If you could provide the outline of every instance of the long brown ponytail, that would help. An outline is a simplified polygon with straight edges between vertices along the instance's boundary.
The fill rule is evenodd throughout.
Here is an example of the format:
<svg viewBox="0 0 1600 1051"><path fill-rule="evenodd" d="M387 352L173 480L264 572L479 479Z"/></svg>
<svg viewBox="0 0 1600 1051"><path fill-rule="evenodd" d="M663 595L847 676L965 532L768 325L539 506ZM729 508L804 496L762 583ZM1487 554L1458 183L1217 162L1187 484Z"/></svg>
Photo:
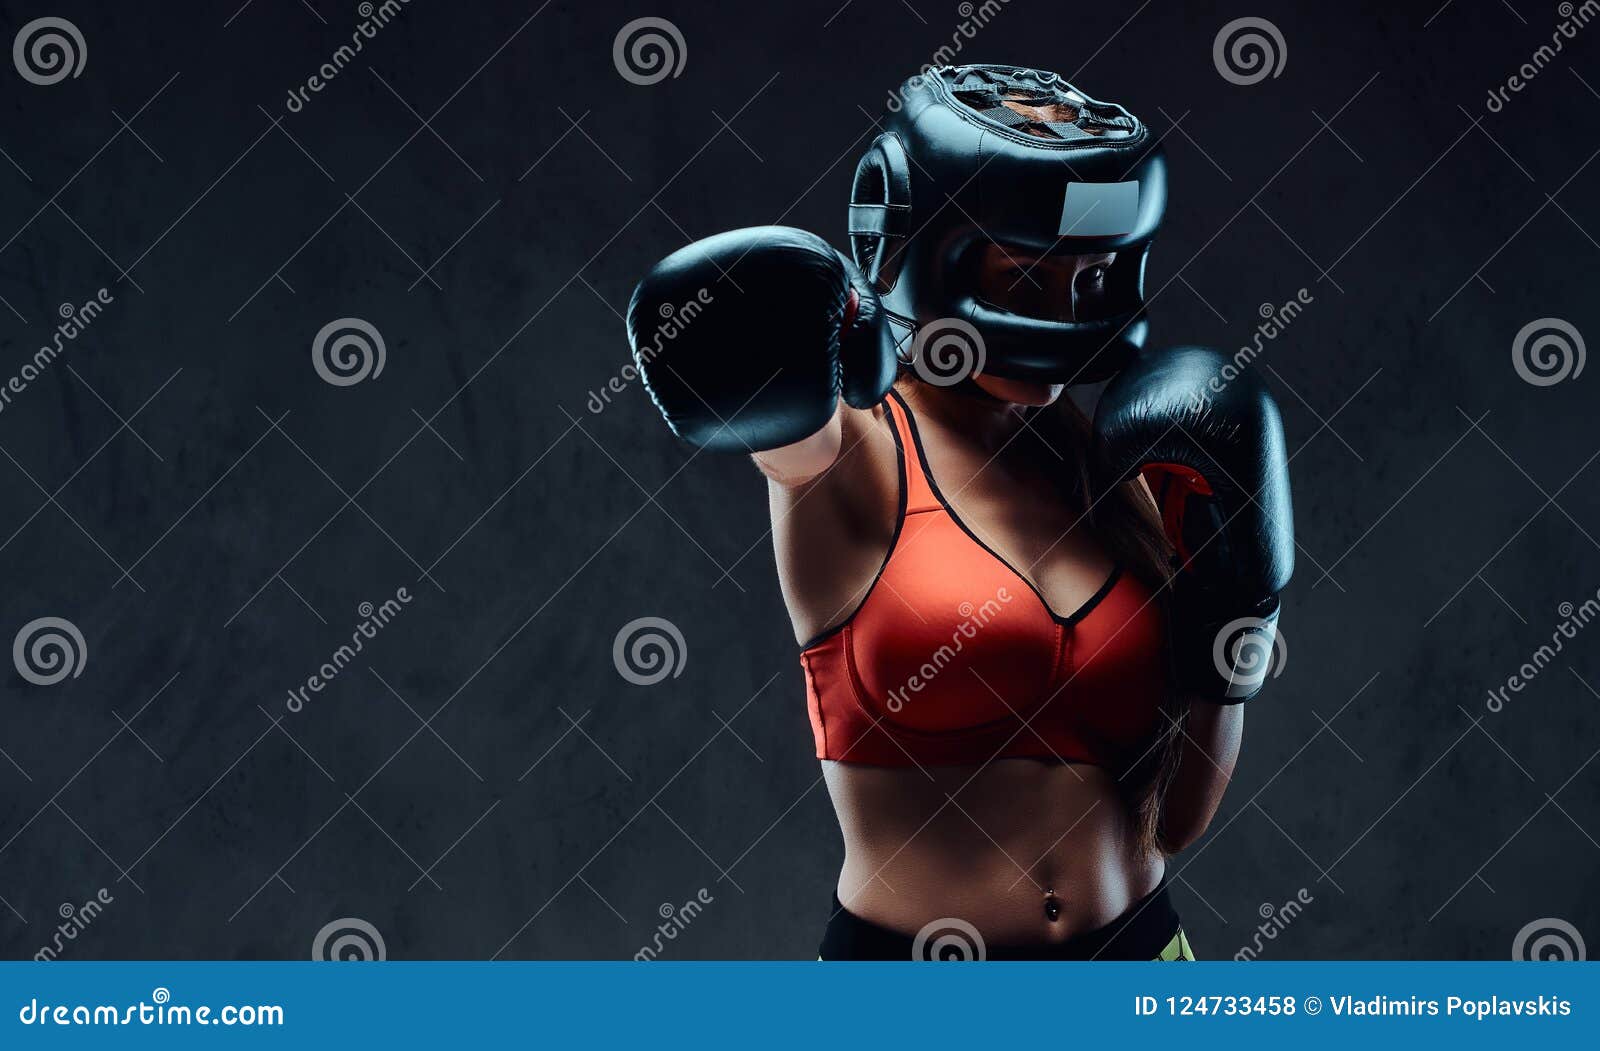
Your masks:
<svg viewBox="0 0 1600 1051"><path fill-rule="evenodd" d="M1091 485L1092 426L1086 414L1069 398L1063 395L1054 405L1034 412L1030 421L1034 430L1069 466L1062 486L1072 506L1079 510L1098 543L1122 566L1159 593L1158 599L1165 607L1165 587L1171 578L1171 550L1148 492L1139 481L1124 483L1096 498ZM1121 783L1134 809L1137 843L1142 852L1150 853L1164 850L1160 832L1163 803L1181 757L1182 731L1188 708L1171 689L1163 702L1162 723L1158 736L1137 764L1120 775Z"/></svg>

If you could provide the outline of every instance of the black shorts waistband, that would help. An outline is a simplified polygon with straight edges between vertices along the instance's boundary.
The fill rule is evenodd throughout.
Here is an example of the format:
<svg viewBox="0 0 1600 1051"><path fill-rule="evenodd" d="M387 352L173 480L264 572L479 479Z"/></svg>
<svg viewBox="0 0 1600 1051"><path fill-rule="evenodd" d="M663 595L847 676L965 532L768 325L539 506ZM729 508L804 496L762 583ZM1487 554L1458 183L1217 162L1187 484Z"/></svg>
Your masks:
<svg viewBox="0 0 1600 1051"><path fill-rule="evenodd" d="M1029 946L1005 946L983 943L981 958L992 960L1153 960L1161 955L1181 927L1164 878L1155 890L1130 906L1122 915L1105 926L1060 943ZM973 958L973 929L962 920L945 926L930 925L919 946L919 938L886 928L854 915L842 906L835 892L832 897L832 911L818 952L822 960L910 960L933 957L940 942L948 947L947 958Z"/></svg>

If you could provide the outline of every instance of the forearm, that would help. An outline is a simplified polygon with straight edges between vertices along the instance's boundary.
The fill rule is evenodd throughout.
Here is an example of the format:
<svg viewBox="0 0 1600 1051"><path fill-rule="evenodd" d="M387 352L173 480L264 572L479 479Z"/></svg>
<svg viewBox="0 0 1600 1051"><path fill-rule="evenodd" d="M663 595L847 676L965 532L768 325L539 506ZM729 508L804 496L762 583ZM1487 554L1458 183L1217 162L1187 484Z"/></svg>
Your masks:
<svg viewBox="0 0 1600 1051"><path fill-rule="evenodd" d="M758 452L753 455L754 462L764 475L779 486L793 488L817 478L831 467L838 458L843 444L841 410L836 409L832 417L819 431L797 442L776 449Z"/></svg>
<svg viewBox="0 0 1600 1051"><path fill-rule="evenodd" d="M1204 833L1217 810L1230 781L1241 746L1245 705L1221 705L1195 700L1190 703L1186 718L1180 724L1179 763L1166 791L1161 814L1161 839L1169 851L1175 853L1188 847Z"/></svg>

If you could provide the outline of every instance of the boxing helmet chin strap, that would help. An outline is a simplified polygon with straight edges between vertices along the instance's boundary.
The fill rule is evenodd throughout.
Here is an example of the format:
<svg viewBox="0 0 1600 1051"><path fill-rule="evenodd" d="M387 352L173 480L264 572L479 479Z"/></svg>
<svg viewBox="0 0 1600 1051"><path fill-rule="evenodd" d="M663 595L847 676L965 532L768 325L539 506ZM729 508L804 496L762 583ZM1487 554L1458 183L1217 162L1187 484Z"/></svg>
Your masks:
<svg viewBox="0 0 1600 1051"><path fill-rule="evenodd" d="M883 312L885 320L885 338L894 341L894 353L902 369L912 366L915 360L914 347L917 327L914 321L885 309ZM903 335L897 333L897 329L905 331Z"/></svg>

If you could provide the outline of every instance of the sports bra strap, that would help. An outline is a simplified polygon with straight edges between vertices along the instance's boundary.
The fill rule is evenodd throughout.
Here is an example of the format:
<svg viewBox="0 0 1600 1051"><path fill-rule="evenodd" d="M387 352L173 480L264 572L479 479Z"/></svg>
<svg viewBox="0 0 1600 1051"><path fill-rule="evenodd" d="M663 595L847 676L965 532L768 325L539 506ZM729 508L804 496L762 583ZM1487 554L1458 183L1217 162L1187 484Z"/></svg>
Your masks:
<svg viewBox="0 0 1600 1051"><path fill-rule="evenodd" d="M898 393L891 390L885 403L888 407L891 421L901 451L903 468L901 481L906 495L905 511L906 515L942 509L942 505L935 495L922 456L916 430L908 408Z"/></svg>

